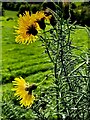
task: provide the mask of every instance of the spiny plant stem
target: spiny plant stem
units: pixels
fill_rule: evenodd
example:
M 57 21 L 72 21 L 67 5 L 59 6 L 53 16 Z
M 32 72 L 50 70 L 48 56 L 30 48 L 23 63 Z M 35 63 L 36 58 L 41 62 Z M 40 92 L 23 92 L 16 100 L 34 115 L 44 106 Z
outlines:
M 59 87 L 58 83 L 57 70 L 57 63 L 55 63 L 54 67 L 55 79 L 55 83 L 57 87 L 56 88 L 56 99 L 57 111 L 57 120 L 59 120 L 59 93 L 58 88 L 59 90 L 58 86 Z
M 88 34 L 88 49 L 87 62 L 87 67 L 88 71 L 87 69 L 88 73 L 88 77 L 87 90 L 87 96 L 88 100 L 87 98 L 88 102 L 88 107 L 87 120 L 89 118 L 90 120 L 90 30 L 86 25 L 86 29 Z

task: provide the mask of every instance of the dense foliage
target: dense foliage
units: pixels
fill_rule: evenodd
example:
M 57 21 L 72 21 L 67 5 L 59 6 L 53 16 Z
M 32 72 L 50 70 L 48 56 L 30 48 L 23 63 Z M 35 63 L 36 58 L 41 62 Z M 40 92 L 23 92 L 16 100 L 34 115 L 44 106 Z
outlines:
M 79 25 L 86 26 L 84 25 L 90 26 L 90 22 L 89 24 L 90 18 L 90 11 L 89 13 L 90 9 L 90 2 L 83 2 L 85 3 L 80 3 L 77 7 L 77 3 L 69 3 L 71 4 L 70 7 L 71 8 L 69 8 L 68 4 L 65 5 L 63 13 L 64 14 L 64 18 L 66 19 L 70 16 L 68 15 L 71 14 L 71 22 L 75 22 L 76 20 L 76 24 L 81 24 Z M 22 2 L 3 2 L 2 7 L 7 10 L 13 10 L 18 11 L 18 14 L 17 15 L 25 13 L 23 12 L 26 11 L 32 11 L 34 13 L 39 10 L 44 8 L 44 9 L 48 7 L 53 10 L 54 10 L 56 9 L 54 4 L 51 2 L 46 3 L 42 4 L 42 3 L 37 4 L 39 3 L 36 4 L 32 2 L 31 3 L 29 2 L 30 3 L 24 2 L 26 3 Z M 59 6 L 62 7 L 62 3 L 60 3 Z M 70 11 L 68 10 L 70 9 Z

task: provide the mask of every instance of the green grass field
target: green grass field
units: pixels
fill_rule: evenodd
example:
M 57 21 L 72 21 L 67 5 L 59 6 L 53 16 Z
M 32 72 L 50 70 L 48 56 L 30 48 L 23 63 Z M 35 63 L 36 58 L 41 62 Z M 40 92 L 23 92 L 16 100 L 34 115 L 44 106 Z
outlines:
M 5 15 L 6 16 L 2 17 L 2 83 L 4 83 L 3 87 L 4 86 L 7 86 L 7 83 L 11 83 L 14 78 L 17 77 L 21 76 L 31 83 L 34 82 L 36 83 L 42 81 L 42 80 L 46 74 L 49 74 L 51 69 L 52 69 L 52 65 L 49 60 L 47 54 L 45 54 L 44 49 L 42 46 L 41 42 L 38 40 L 35 42 L 31 44 L 27 45 L 17 44 L 15 41 L 15 36 L 14 31 L 15 33 L 14 26 L 17 25 L 17 12 L 13 11 L 15 12 L 9 11 L 5 11 Z M 71 36 L 73 44 L 76 46 L 82 46 L 82 50 L 85 50 L 86 52 L 87 46 L 87 41 L 88 36 L 84 28 L 80 27 L 80 29 L 76 29 L 72 34 Z M 8 18 L 11 17 L 14 19 L 12 20 L 7 21 L 7 17 Z M 51 81 L 49 80 L 45 81 L 47 82 L 47 83 Z M 75 52 L 80 54 L 79 51 L 77 51 Z

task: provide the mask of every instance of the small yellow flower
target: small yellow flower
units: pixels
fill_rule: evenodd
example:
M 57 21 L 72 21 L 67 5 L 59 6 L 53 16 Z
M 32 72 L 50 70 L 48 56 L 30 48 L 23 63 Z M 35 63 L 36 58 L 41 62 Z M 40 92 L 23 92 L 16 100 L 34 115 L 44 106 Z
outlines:
M 38 87 L 34 84 L 30 85 L 26 83 L 24 79 L 21 77 L 19 78 L 15 78 L 15 81 L 13 81 L 14 88 L 11 90 L 16 91 L 14 95 L 19 97 L 21 106 L 29 107 L 34 103 L 32 102 L 36 99 L 35 98 L 32 93 L 32 90 L 36 89 Z

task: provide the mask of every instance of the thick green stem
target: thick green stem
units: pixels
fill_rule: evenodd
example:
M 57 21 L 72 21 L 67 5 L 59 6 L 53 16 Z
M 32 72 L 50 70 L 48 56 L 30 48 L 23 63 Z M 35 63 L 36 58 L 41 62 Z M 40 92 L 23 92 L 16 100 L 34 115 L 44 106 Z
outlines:
M 58 91 L 59 87 L 58 79 L 57 72 L 57 63 L 55 63 L 54 67 L 55 79 L 55 83 L 57 87 L 56 88 L 56 100 L 57 112 L 57 120 L 60 120 L 59 113 L 59 89 Z
M 88 82 L 87 89 L 88 101 L 88 116 L 86 117 L 90 117 L 90 54 L 88 56 Z M 90 52 L 90 48 L 89 51 Z
M 87 61 L 87 65 L 88 77 L 87 90 L 87 96 L 88 100 L 87 98 L 88 102 L 88 111 L 87 118 L 89 118 L 90 120 L 90 30 L 87 26 L 88 38 L 88 52 Z
M 56 27 L 56 32 L 57 34 L 56 35 L 58 39 L 57 42 L 57 50 L 56 48 L 57 53 L 55 57 L 54 71 L 55 77 L 55 83 L 57 87 L 56 88 L 56 99 L 57 113 L 57 120 L 60 120 L 59 109 L 59 90 L 60 92 L 59 87 L 59 82 L 57 70 L 58 68 L 57 69 L 58 65 L 58 62 L 57 62 L 59 54 L 59 42 L 58 29 Z
M 47 53 L 52 63 L 54 63 L 54 62 L 51 56 L 47 46 L 46 47 Z
M 69 86 L 69 90 L 72 91 L 72 90 L 68 77 L 67 78 L 68 75 L 66 71 L 63 59 L 63 48 L 61 44 L 61 59 L 62 67 L 64 71 L 64 74 L 66 77 L 67 82 Z

